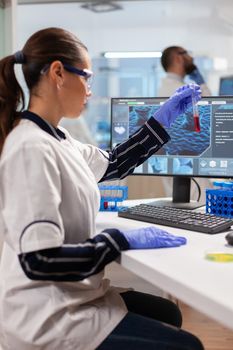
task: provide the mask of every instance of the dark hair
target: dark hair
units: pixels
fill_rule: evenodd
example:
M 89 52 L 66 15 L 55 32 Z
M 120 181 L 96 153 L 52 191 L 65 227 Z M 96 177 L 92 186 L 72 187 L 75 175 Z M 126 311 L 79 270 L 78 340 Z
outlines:
M 46 28 L 35 33 L 28 39 L 22 50 L 14 55 L 7 56 L 0 61 L 0 153 L 7 136 L 20 119 L 20 112 L 25 108 L 25 100 L 23 91 L 16 78 L 14 70 L 14 63 L 22 63 L 22 67 L 24 76 L 27 86 L 30 92 L 37 84 L 41 77 L 41 71 L 46 65 L 56 60 L 59 60 L 64 63 L 72 65 L 76 63 L 82 63 L 84 58 L 83 50 L 88 51 L 85 46 L 76 36 L 69 32 L 60 28 Z
M 169 46 L 171 47 L 167 47 L 162 53 L 161 59 L 161 63 L 165 71 L 167 71 L 172 64 L 173 62 L 173 58 L 174 54 L 180 50 L 180 47 L 178 46 Z

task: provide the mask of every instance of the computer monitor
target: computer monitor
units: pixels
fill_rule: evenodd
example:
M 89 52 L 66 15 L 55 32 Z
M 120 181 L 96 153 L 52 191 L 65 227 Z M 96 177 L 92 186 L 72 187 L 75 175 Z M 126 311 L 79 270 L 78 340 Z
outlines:
M 226 77 L 222 77 L 220 78 L 219 91 L 219 95 L 233 95 L 233 76 L 228 76 Z
M 173 196 L 172 201 L 159 204 L 190 209 L 200 206 L 202 204 L 190 202 L 190 183 L 192 177 L 221 178 L 233 178 L 233 97 L 225 96 L 218 96 L 216 97 L 203 97 L 198 103 L 198 107 L 200 123 L 200 132 L 194 131 L 194 121 L 192 107 L 185 113 L 179 116 L 167 131 L 172 139 L 166 144 L 156 153 L 141 165 L 135 169 L 134 175 L 169 176 L 173 176 Z M 127 139 L 130 135 L 141 127 L 155 112 L 164 102 L 168 98 L 162 97 L 156 98 L 147 97 L 143 98 L 111 98 L 111 145 L 113 146 Z

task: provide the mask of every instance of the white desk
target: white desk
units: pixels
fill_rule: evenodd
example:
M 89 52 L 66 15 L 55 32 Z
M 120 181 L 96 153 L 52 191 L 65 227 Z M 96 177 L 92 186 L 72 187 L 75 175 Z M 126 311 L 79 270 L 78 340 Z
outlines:
M 226 326 L 233 329 L 233 262 L 223 263 L 211 262 L 204 258 L 206 251 L 228 251 L 233 252 L 233 247 L 227 247 L 225 239 L 226 232 L 221 234 L 211 235 L 162 226 L 160 227 L 174 234 L 187 237 L 187 245 L 176 248 L 166 248 L 149 250 L 131 250 L 122 252 L 119 262 L 122 266 L 165 291 Z M 119 218 L 116 213 L 100 212 L 97 218 L 97 231 L 112 227 L 123 229 L 129 229 L 138 227 L 151 226 L 149 223 Z

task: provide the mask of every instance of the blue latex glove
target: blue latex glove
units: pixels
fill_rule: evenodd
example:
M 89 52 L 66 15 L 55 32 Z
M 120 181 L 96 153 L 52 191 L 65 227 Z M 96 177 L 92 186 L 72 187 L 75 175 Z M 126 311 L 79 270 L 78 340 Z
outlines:
M 197 67 L 196 69 L 194 69 L 192 73 L 189 74 L 189 78 L 195 82 L 200 85 L 205 83 L 204 79 L 199 70 L 198 69 Z
M 192 104 L 192 94 L 197 103 L 201 98 L 201 90 L 199 86 L 195 84 L 188 84 L 178 88 L 172 96 L 155 112 L 154 117 L 160 124 L 166 127 L 170 127 L 177 117 L 185 112 Z
M 186 244 L 186 238 L 184 237 L 175 236 L 163 230 L 153 226 L 147 227 L 125 231 L 121 232 L 129 243 L 130 249 L 142 249 L 170 247 L 175 247 Z

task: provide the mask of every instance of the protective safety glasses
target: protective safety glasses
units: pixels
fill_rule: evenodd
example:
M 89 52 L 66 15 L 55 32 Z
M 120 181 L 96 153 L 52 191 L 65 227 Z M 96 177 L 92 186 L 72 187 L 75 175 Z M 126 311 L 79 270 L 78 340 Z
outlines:
M 88 90 L 90 92 L 93 81 L 93 73 L 91 70 L 85 69 L 81 70 L 75 67 L 71 66 L 67 64 L 63 64 L 64 69 L 72 73 L 74 73 L 84 78 L 86 82 L 86 85 Z M 42 75 L 46 73 L 50 65 L 51 64 L 46 64 L 42 69 L 40 72 Z
M 183 50 L 181 51 L 176 52 L 180 55 L 187 55 L 192 56 L 192 52 L 191 51 Z
M 87 87 L 90 92 L 91 88 L 93 81 L 93 72 L 91 70 L 85 69 L 81 70 L 75 67 L 71 66 L 67 64 L 63 64 L 64 68 L 68 71 L 72 73 L 74 73 L 80 76 L 84 77 L 84 78 L 86 82 Z

